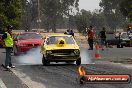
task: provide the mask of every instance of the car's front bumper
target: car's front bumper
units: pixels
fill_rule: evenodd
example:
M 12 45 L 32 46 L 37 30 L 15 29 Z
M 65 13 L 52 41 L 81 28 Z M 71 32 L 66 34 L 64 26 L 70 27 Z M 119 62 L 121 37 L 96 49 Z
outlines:
M 57 54 L 49 54 L 51 55 L 46 55 L 46 59 L 50 61 L 76 61 L 79 57 L 80 59 L 80 55 L 71 55 Z
M 21 53 L 25 53 L 30 50 L 34 48 L 38 48 L 40 46 L 29 46 L 31 47 L 27 46 L 19 46 L 18 48 L 18 52 Z
M 122 40 L 121 45 L 126 46 L 130 46 L 130 41 L 123 41 Z

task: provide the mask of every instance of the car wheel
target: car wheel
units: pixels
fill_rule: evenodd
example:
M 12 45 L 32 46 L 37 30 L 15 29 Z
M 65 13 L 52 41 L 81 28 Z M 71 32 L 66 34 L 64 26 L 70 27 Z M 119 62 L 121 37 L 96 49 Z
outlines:
M 120 44 L 119 45 L 118 43 L 117 48 L 120 48 Z
M 123 48 L 123 45 L 121 45 L 121 48 Z
M 123 48 L 123 45 L 119 44 L 118 43 L 117 48 Z
M 117 48 L 119 48 L 120 47 L 118 43 Z
M 80 65 L 81 63 L 81 58 L 78 58 L 76 62 L 77 65 Z
M 44 66 L 46 66 L 51 63 L 47 60 L 46 59 L 43 55 L 42 60 L 43 67 Z

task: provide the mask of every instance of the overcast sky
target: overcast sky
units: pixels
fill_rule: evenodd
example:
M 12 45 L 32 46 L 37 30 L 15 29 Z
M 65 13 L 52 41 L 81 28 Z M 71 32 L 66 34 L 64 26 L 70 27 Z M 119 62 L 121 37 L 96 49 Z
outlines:
M 96 9 L 100 9 L 99 4 L 99 2 L 102 0 L 79 0 L 79 9 L 81 10 L 82 9 L 94 11 L 92 10 Z

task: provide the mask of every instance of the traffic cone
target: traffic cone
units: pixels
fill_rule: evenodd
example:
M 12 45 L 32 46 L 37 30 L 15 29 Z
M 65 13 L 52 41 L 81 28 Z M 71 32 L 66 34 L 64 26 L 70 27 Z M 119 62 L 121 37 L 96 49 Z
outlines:
M 99 52 L 99 44 L 97 42 L 95 45 L 95 57 L 96 59 L 100 59 L 101 57 L 100 53 Z

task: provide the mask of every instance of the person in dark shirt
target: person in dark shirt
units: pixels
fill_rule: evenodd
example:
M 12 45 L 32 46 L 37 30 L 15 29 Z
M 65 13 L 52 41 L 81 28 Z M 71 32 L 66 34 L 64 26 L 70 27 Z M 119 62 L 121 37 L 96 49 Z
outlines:
M 74 34 L 73 30 L 70 30 L 70 36 L 71 34 L 74 38 Z
M 67 29 L 65 33 L 64 31 L 64 34 L 68 34 L 69 35 L 70 34 L 70 30 L 68 28 L 68 31 Z
M 106 43 L 106 28 L 104 26 L 100 32 L 101 45 L 103 51 L 104 49 L 104 47 Z

